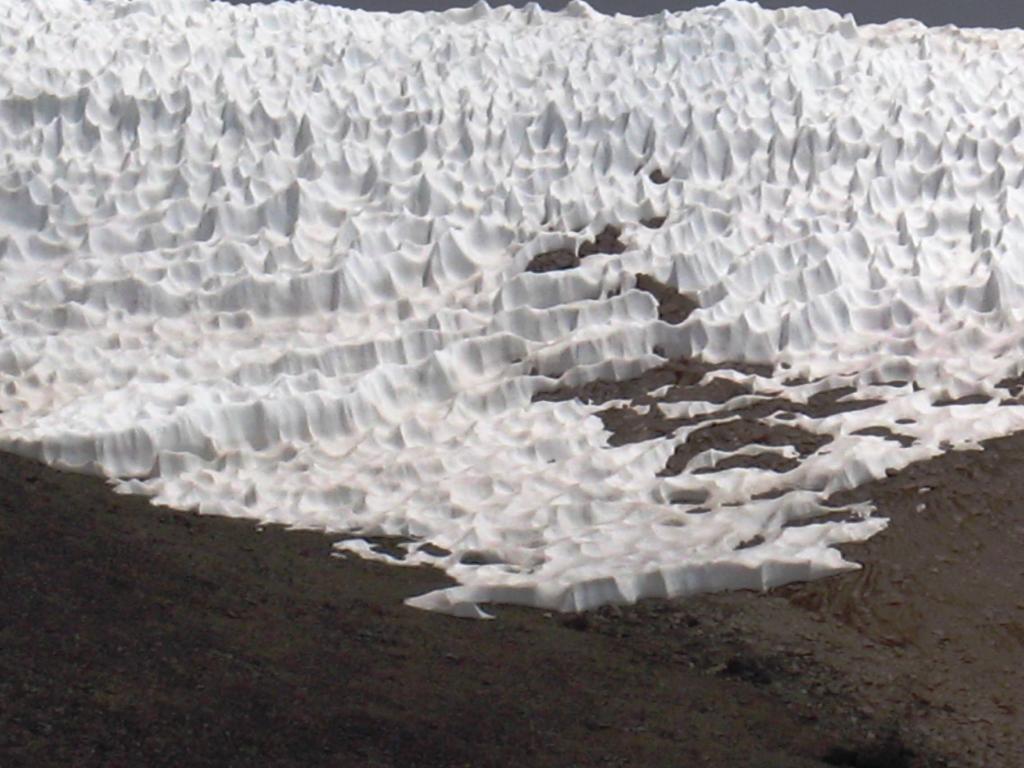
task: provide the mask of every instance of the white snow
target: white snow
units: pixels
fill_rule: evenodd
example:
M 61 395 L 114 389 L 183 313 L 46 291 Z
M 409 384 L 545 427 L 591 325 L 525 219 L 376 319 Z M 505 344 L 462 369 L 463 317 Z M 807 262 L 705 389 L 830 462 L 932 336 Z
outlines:
M 908 21 L 869 28 L 824 10 L 765 11 L 747 2 L 642 19 L 604 16 L 575 1 L 560 13 L 479 6 L 445 13 L 374 14 L 304 3 L 241 7 L 195 0 L 0 0 L 0 447 L 68 468 L 104 474 L 121 489 L 171 506 L 359 536 L 398 535 L 413 539 L 403 563 L 443 567 L 460 585 L 409 600 L 418 607 L 482 616 L 478 603 L 511 602 L 569 611 L 656 595 L 781 584 L 853 568 L 832 545 L 871 537 L 887 523 L 858 508 L 847 522 L 815 522 L 826 496 L 921 459 L 1024 428 L 1024 409 L 1006 404 L 937 405 L 944 397 L 1001 393 L 996 383 L 1024 371 L 1024 33 L 926 28 Z M 691 427 L 660 440 L 612 448 L 592 405 L 530 401 L 555 384 L 634 375 L 660 361 L 656 350 L 715 361 L 768 361 L 776 375 L 746 378 L 756 391 L 796 401 L 841 384 L 883 404 L 826 418 L 787 422 L 835 438 L 788 473 L 738 468 L 694 474 L 723 457 L 708 451 L 676 478 L 657 475 Z M 621 225 L 626 253 L 590 256 L 576 269 L 538 274 L 523 271 L 536 253 L 589 240 L 607 224 Z M 660 323 L 652 296 L 633 288 L 641 271 L 697 297 L 702 307 L 681 327 Z M 881 425 L 916 439 L 912 446 L 853 432 Z M 351 537 L 338 551 L 393 560 Z M 669 503 L 681 489 L 708 497 L 698 505 Z M 668 220 L 656 231 L 637 223 L 656 214 Z M 710 412 L 736 405 L 677 404 Z M 655 168 L 672 180 L 652 183 Z

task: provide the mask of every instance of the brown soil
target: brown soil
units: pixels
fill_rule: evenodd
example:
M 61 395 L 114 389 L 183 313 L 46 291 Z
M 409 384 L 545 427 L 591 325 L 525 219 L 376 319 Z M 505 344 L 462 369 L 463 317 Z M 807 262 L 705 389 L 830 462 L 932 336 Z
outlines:
M 650 173 L 649 177 L 653 183 L 661 185 L 670 182 L 670 177 L 665 175 L 660 169 L 656 169 Z
M 618 254 L 624 252 L 626 246 L 620 239 L 622 232 L 620 228 L 608 224 L 593 240 L 582 243 L 575 252 L 566 248 L 560 248 L 538 254 L 531 259 L 526 268 L 528 272 L 541 273 L 575 268 L 579 265 L 582 259 L 595 254 Z
M 1015 766 L 1024 754 L 1024 567 L 1024 522 L 1018 510 L 1024 477 L 1014 469 L 1024 454 L 1024 436 L 990 442 L 984 452 L 952 453 L 847 496 L 873 499 L 893 521 L 889 530 L 847 553 L 867 566 L 860 572 L 762 594 L 733 593 L 564 616 L 498 606 L 496 622 L 464 621 L 405 608 L 400 600 L 443 584 L 441 574 L 329 557 L 331 537 L 152 507 L 143 499 L 115 495 L 97 478 L 61 473 L 11 455 L 0 460 L 0 766 L 60 766 L 730 766 Z

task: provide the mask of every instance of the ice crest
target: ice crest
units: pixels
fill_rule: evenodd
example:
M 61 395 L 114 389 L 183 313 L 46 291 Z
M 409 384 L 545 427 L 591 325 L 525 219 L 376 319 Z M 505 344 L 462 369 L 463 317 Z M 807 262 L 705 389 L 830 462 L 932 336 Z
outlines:
M 584 0 L 568 0 L 563 10 L 565 15 L 577 18 L 594 18 L 600 15 Z

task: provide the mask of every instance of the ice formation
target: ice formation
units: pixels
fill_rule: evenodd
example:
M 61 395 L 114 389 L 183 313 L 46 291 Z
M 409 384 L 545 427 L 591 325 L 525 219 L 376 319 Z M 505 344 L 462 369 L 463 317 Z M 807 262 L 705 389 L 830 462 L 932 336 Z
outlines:
M 1004 380 L 1022 373 L 1024 294 L 1024 33 L 926 28 L 910 21 L 869 27 L 826 11 L 767 11 L 743 2 L 640 19 L 604 16 L 575 1 L 562 12 L 477 6 L 443 13 L 374 14 L 304 3 L 244 7 L 197 0 L 0 0 L 0 447 L 68 468 L 104 474 L 124 492 L 148 494 L 161 504 L 345 534 L 338 551 L 444 568 L 459 585 L 409 600 L 418 607 L 481 616 L 480 602 L 514 602 L 560 610 L 732 587 L 764 587 L 853 568 L 832 545 L 868 538 L 886 525 L 866 507 L 822 520 L 829 495 L 937 453 L 1024 428 L 1024 412 Z M 657 406 L 683 425 L 653 440 L 613 446 L 593 403 L 536 399 L 553 388 L 635 376 L 668 358 L 700 358 L 747 392 L 720 402 L 682 399 Z M 851 408 L 827 415 L 765 412 L 762 425 L 792 424 L 827 441 L 805 456 L 786 444 L 703 450 L 670 475 L 662 471 L 678 449 L 757 402 L 801 402 L 843 386 Z M 569 268 L 533 273 L 525 268 L 537 254 L 590 241 L 608 224 L 620 228 L 623 252 L 592 254 Z M 654 296 L 636 287 L 643 273 L 693 298 L 699 306 L 681 325 L 661 321 Z M 365 537 L 406 536 L 402 560 L 378 552 Z M 735 464 L 750 452 L 776 453 L 785 471 Z M 743 372 L 742 362 L 769 363 L 764 373 Z

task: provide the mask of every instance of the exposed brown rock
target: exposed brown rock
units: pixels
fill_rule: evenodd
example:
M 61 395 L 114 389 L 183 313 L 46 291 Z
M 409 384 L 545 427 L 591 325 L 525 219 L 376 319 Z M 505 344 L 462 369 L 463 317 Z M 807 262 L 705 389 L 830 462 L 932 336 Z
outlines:
M 527 265 L 526 271 L 538 273 L 570 269 L 579 266 L 581 259 L 596 254 L 616 254 L 621 253 L 626 249 L 626 245 L 619 239 L 622 233 L 621 229 L 608 224 L 593 240 L 582 243 L 575 252 L 566 248 L 558 248 L 535 255 Z
M 639 274 L 636 278 L 636 287 L 640 290 L 647 292 L 654 296 L 659 306 L 659 319 L 667 323 L 678 325 L 685 321 L 693 311 L 699 308 L 699 304 L 692 298 L 686 295 L 646 274 Z

